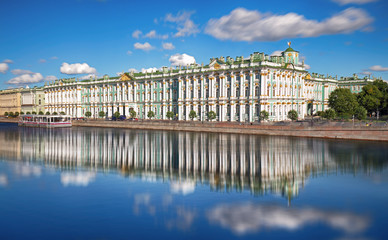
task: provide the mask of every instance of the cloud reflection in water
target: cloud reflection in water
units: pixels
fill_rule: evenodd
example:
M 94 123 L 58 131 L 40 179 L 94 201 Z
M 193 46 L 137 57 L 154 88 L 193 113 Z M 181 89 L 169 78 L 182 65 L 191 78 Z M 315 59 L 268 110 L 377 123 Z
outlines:
M 8 179 L 6 175 L 4 174 L 0 174 L 0 186 L 3 186 L 4 187 L 8 185 Z
M 191 181 L 185 181 L 181 182 L 171 182 L 170 186 L 171 190 L 171 193 L 176 194 L 188 195 L 189 194 L 194 193 L 195 189 L 195 182 Z
M 40 177 L 42 173 L 42 168 L 38 166 L 29 165 L 21 164 L 16 164 L 14 168 L 14 172 L 18 175 L 24 177 L 28 177 L 32 176 L 36 177 Z
M 318 209 L 310 208 L 297 209 L 271 205 L 261 205 L 250 203 L 244 204 L 227 204 L 219 205 L 207 212 L 207 218 L 212 223 L 218 224 L 233 231 L 235 233 L 239 235 L 260 231 L 261 228 L 294 230 L 299 229 L 308 224 L 322 222 L 334 228 L 339 229 L 351 234 L 364 231 L 369 225 L 369 219 L 365 217 L 356 215 L 352 213 L 342 212 L 326 212 Z
M 89 185 L 90 183 L 95 181 L 96 175 L 95 173 L 91 172 L 79 172 L 75 173 L 62 173 L 61 176 L 61 181 L 62 185 L 66 187 L 71 185 L 74 186 L 80 186 L 85 187 Z

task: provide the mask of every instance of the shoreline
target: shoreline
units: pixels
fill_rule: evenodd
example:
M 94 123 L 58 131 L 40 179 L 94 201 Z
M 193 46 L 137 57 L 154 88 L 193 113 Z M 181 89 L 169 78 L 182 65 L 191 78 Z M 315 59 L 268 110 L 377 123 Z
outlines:
M 368 127 L 358 123 L 355 125 L 340 122 L 323 125 L 316 124 L 312 127 L 310 122 L 287 122 L 283 125 L 269 124 L 251 124 L 220 122 L 205 122 L 177 121 L 168 121 L 148 120 L 136 122 L 126 121 L 89 120 L 87 121 L 73 121 L 73 126 L 78 127 L 118 128 L 152 130 L 184 131 L 195 132 L 210 132 L 219 133 L 242 134 L 258 135 L 279 136 L 302 137 L 317 138 L 334 139 L 357 140 L 380 141 L 388 141 L 388 127 Z M 0 119 L 1 122 L 17 123 L 17 119 Z

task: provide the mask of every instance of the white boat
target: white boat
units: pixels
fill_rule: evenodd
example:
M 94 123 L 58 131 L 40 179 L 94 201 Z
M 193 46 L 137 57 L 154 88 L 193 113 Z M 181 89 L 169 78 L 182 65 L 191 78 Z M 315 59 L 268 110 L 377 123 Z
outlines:
M 49 128 L 66 127 L 72 127 L 71 116 L 65 115 L 35 115 L 29 114 L 27 115 L 21 115 L 19 118 L 18 126 L 35 127 Z

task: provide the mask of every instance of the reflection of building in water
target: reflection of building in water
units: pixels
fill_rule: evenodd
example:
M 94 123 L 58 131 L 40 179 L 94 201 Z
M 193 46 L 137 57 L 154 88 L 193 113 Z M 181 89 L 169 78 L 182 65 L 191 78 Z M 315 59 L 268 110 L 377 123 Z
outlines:
M 82 167 L 107 170 L 117 168 L 125 175 L 137 176 L 177 181 L 193 181 L 199 183 L 209 183 L 213 189 L 238 190 L 248 189 L 257 194 L 264 193 L 268 191 L 290 196 L 297 194 L 299 188 L 303 185 L 306 178 L 310 173 L 318 173 L 329 167 L 334 167 L 324 141 L 319 140 L 225 134 L 194 133 L 188 132 L 160 132 L 102 129 L 92 129 L 75 128 L 71 129 L 23 129 L 19 133 L 11 132 L 0 132 L 0 138 L 14 139 L 16 141 L 6 141 L 11 146 L 21 145 L 11 150 L 21 155 L 23 159 L 42 161 L 46 164 L 67 169 Z

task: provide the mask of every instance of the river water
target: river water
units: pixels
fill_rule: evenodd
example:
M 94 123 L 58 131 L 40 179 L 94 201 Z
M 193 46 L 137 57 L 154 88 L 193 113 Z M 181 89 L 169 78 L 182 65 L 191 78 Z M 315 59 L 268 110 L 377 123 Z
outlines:
M 44 129 L 19 128 L 14 124 L 0 123 L 0 239 L 240 239 L 388 239 L 388 143 L 263 136 L 203 133 L 93 128 Z

